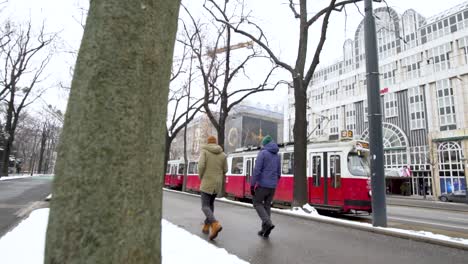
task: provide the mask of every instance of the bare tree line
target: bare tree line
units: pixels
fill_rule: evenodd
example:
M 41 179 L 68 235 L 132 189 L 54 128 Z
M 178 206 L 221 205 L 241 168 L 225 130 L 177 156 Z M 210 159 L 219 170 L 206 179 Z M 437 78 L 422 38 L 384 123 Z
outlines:
M 44 86 L 44 80 L 48 77 L 44 74 L 54 52 L 54 45 L 57 35 L 53 34 L 47 33 L 44 24 L 37 30 L 34 26 L 31 21 L 24 23 L 16 22 L 8 19 L 2 22 L 0 31 L 0 106 L 2 109 L 2 115 L 0 121 L 0 138 L 1 146 L 0 176 L 8 175 L 9 171 L 10 156 L 15 153 L 18 159 L 18 154 L 22 154 L 16 150 L 15 141 L 21 120 L 25 121 L 29 118 L 22 118 L 24 111 L 28 107 L 44 94 L 48 87 Z M 49 137 L 49 133 L 45 133 L 42 137 L 41 157 L 38 170 L 43 171 L 46 143 L 43 137 Z M 26 144 L 23 142 L 18 142 L 17 146 Z M 21 160 L 27 160 L 27 157 L 21 156 Z M 31 168 L 35 167 L 30 165 Z

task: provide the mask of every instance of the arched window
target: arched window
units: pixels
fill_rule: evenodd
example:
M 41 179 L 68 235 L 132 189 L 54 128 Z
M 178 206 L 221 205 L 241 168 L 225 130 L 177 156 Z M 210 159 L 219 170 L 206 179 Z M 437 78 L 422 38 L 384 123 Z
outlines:
M 442 193 L 450 193 L 467 189 L 466 188 L 466 182 L 464 170 L 464 165 L 462 159 L 462 150 L 459 142 L 444 142 L 439 145 L 438 150 L 438 163 L 440 182 L 440 188 Z
M 392 124 L 388 123 L 383 123 L 383 142 L 384 148 L 385 168 L 401 168 L 409 164 L 408 145 L 408 140 L 406 136 L 402 130 L 396 126 Z M 369 139 L 369 131 L 367 128 L 362 135 L 361 139 L 368 141 Z

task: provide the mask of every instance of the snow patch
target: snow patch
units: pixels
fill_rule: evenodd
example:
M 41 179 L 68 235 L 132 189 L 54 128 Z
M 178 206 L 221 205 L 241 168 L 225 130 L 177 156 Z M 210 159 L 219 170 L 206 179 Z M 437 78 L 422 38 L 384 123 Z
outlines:
M 171 223 L 166 220 L 162 219 L 162 247 L 161 251 L 163 264 L 183 263 L 196 263 L 215 264 L 219 263 L 248 264 L 248 262 L 242 260 L 236 256 L 228 253 L 224 248 L 219 248 L 209 243 L 203 239 Z M 15 264 L 19 263 L 38 264 L 43 264 L 47 224 L 48 222 L 49 208 L 34 210 L 28 218 L 23 221 L 14 229 L 0 238 L 0 258 L 2 264 Z

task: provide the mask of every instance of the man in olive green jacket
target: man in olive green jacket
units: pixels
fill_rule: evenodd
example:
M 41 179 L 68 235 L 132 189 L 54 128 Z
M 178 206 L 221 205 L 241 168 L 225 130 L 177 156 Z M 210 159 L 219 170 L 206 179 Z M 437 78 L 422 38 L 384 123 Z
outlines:
M 227 171 L 227 161 L 226 156 L 221 147 L 222 146 L 217 145 L 217 139 L 213 136 L 209 136 L 207 144 L 202 146 L 198 166 L 199 177 L 201 181 L 200 189 L 201 193 L 202 210 L 206 217 L 202 232 L 208 234 L 211 227 L 211 232 L 209 238 L 212 240 L 217 237 L 218 233 L 223 229 L 218 220 L 217 222 L 214 216 L 214 202 L 217 194 L 221 192 L 223 177 Z

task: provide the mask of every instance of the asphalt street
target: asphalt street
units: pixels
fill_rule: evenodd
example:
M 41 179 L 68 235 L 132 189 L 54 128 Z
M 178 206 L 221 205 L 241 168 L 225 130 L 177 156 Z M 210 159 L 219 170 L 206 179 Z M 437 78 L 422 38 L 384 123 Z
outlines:
M 22 217 L 28 216 L 29 212 L 41 205 L 41 202 L 50 194 L 51 190 L 52 176 L 35 176 L 21 179 L 10 179 L 0 181 L 0 237 L 2 236 L 17 224 Z
M 468 258 L 468 251 L 451 248 L 372 233 L 339 226 L 311 221 L 273 213 L 273 221 L 276 226 L 269 239 L 261 238 L 256 234 L 260 227 L 260 223 L 258 217 L 253 209 L 224 203 L 216 202 L 215 207 L 215 214 L 223 225 L 223 230 L 213 244 L 226 250 L 253 264 L 314 263 L 345 263 L 350 264 L 377 263 L 381 264 L 408 263 L 434 264 L 447 263 L 465 263 Z M 207 236 L 201 233 L 201 228 L 203 221 L 203 215 L 200 209 L 201 205 L 199 197 L 190 196 L 165 191 L 163 202 L 163 217 L 169 221 L 207 240 Z
M 422 230 L 454 237 L 464 238 L 468 239 L 468 212 L 464 212 L 410 207 L 387 205 L 387 214 L 388 226 L 391 227 L 413 230 Z M 329 215 L 329 216 L 362 222 L 372 223 L 371 216 L 365 215 Z

